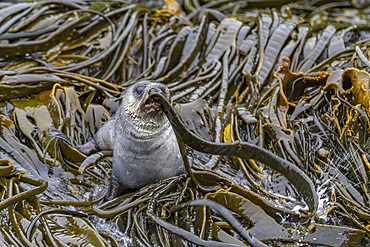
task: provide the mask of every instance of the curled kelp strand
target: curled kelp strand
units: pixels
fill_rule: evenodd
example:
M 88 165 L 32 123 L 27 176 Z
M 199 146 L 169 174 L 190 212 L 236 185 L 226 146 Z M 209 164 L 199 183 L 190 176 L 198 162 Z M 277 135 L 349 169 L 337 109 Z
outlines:
M 327 10 L 327 9 L 341 7 L 349 7 L 350 5 L 351 4 L 346 1 L 342 1 L 344 2 L 337 2 L 324 4 L 318 7 L 307 16 L 307 19 L 311 19 L 316 15 Z
M 11 223 L 15 232 L 19 238 L 22 243 L 26 246 L 30 247 L 34 245 L 28 240 L 24 234 L 23 230 L 17 219 L 14 206 L 14 202 L 8 206 L 8 212 L 10 220 Z M 20 194 L 15 192 L 18 192 L 13 190 L 15 188 L 15 184 L 13 184 L 16 177 L 14 177 L 9 180 L 7 191 L 8 199 L 16 197 Z M 0 205 L 0 210 L 4 209 Z M 26 198 L 22 198 L 22 200 L 24 199 Z
M 93 57 L 86 61 L 81 62 L 77 64 L 72 64 L 57 68 L 59 69 L 70 72 L 71 71 L 75 71 L 100 61 L 102 59 L 103 59 L 115 50 L 129 34 L 129 33 L 133 26 L 135 26 L 138 21 L 137 17 L 139 13 L 138 11 L 135 11 L 131 16 L 128 23 L 123 31 L 119 36 L 115 42 L 107 49 L 102 52 L 97 56 Z
M 139 232 L 139 237 L 140 237 L 142 242 L 146 244 L 144 245 L 150 246 L 150 241 L 138 222 L 138 215 L 142 212 L 147 209 L 148 205 L 146 204 L 145 204 L 137 210 L 134 216 L 134 224 L 136 228 Z
M 44 205 L 55 205 L 64 206 L 83 207 L 89 207 L 99 203 L 101 201 L 105 198 L 105 195 L 103 195 L 101 196 L 95 200 L 91 201 L 79 201 L 61 200 L 40 200 L 40 203 Z
M 32 7 L 25 10 L 21 13 L 13 17 L 8 21 L 6 23 L 2 23 L 1 27 L 0 28 L 0 35 L 4 33 L 7 30 L 15 23 L 26 15 L 31 12 L 33 8 Z
M 236 230 L 251 246 L 256 247 L 264 247 L 268 246 L 264 244 L 254 237 L 250 235 L 250 233 L 246 230 L 244 228 L 234 217 L 228 209 L 217 203 L 213 201 L 207 199 L 204 199 L 200 200 L 196 200 L 184 203 L 177 206 L 170 210 L 175 211 L 180 210 L 186 207 L 195 206 L 205 206 L 210 207 L 218 213 Z
M 318 197 L 314 185 L 307 175 L 289 161 L 285 160 L 274 154 L 262 148 L 252 144 L 244 142 L 228 143 L 222 143 L 218 144 L 204 140 L 195 135 L 186 128 L 181 120 L 165 97 L 158 93 L 153 93 L 152 96 L 158 96 L 166 114 L 174 129 L 184 142 L 185 143 L 198 151 L 206 153 L 219 155 L 234 156 L 246 159 L 254 159 L 261 162 L 275 170 L 282 173 L 298 190 L 302 195 L 312 213 L 315 214 L 318 204 Z
M 94 78 L 88 76 L 80 75 L 75 73 L 67 72 L 62 71 L 48 68 L 40 67 L 35 67 L 30 69 L 29 69 L 22 72 L 20 73 L 36 73 L 42 71 L 48 72 L 53 74 L 53 75 L 68 79 L 76 80 L 100 90 L 105 91 L 114 95 L 118 95 L 123 89 L 122 87 L 115 85 L 100 79 Z M 51 77 L 51 75 L 48 76 Z
M 16 247 L 20 247 L 22 246 L 20 242 L 12 232 L 10 231 L 9 227 L 5 226 L 0 226 L 0 232 L 2 233 L 3 237 L 2 239 L 4 240 L 5 239 L 11 244 Z M 5 244 L 4 242 L 4 246 L 6 246 Z
M 239 247 L 241 246 L 237 244 L 227 243 L 218 242 L 210 240 L 207 241 L 200 238 L 194 234 L 190 232 L 178 227 L 171 224 L 157 216 L 153 213 L 153 211 L 148 210 L 147 213 L 151 220 L 165 229 L 170 232 L 179 236 L 180 236 L 190 242 L 200 246 L 211 247 L 217 246 L 222 247 Z
M 356 218 L 351 215 L 344 207 L 344 206 L 336 202 L 335 201 L 334 205 L 344 212 L 340 212 L 336 210 L 336 214 L 337 213 L 351 220 L 356 225 L 364 231 L 366 231 L 369 235 L 370 231 L 367 227 L 366 227 Z
M 7 56 L 12 56 L 22 54 L 24 55 L 28 53 L 28 54 L 38 51 L 42 46 L 42 50 L 45 51 L 50 48 L 57 43 L 60 39 L 67 38 L 70 32 L 78 25 L 84 20 L 80 19 L 75 19 L 64 25 L 52 33 L 46 38 L 36 41 L 32 42 L 30 41 L 18 42 L 15 44 L 0 44 L 0 54 L 2 57 Z
M 32 3 L 20 3 L 14 4 L 10 3 L 10 5 L 5 7 L 0 10 L 1 15 L 0 22 L 1 23 L 5 20 L 10 16 L 22 11 L 23 10 L 36 4 Z
M 80 166 L 78 170 L 79 173 L 82 174 L 100 160 L 106 157 L 112 156 L 113 155 L 113 151 L 112 150 L 109 150 L 105 151 L 101 151 L 87 157 L 84 161 Z
M 171 70 L 163 77 L 158 80 L 166 81 L 170 80 L 180 73 L 184 68 L 189 67 L 191 63 L 192 63 L 199 52 L 200 51 L 202 42 L 204 41 L 206 29 L 205 25 L 206 23 L 206 16 L 203 16 L 201 20 L 200 27 L 199 25 L 198 29 L 193 29 L 197 31 L 194 38 L 193 36 L 195 35 L 189 35 L 192 39 L 192 45 L 186 53 L 186 54 L 179 62 L 175 67 L 171 68 Z M 169 63 L 169 60 L 166 62 Z M 170 53 L 169 56 L 171 55 Z
M 45 211 L 44 211 L 37 215 L 30 224 L 27 229 L 26 234 L 27 239 L 31 240 L 31 237 L 32 231 L 35 225 L 40 218 L 44 215 L 50 214 L 54 214 L 71 215 L 81 217 L 86 217 L 89 215 L 76 211 L 67 210 L 61 209 L 53 209 Z
M 217 193 L 221 190 L 226 190 L 237 194 L 250 201 L 254 204 L 259 207 L 271 217 L 273 217 L 276 221 L 280 221 L 282 217 L 291 217 L 292 219 L 299 220 L 302 216 L 302 215 L 286 209 L 278 207 L 271 203 L 267 201 L 258 193 L 252 191 L 219 175 L 214 172 L 208 171 L 197 171 L 193 171 L 193 176 L 197 178 L 199 189 L 207 193 Z M 303 214 L 303 218 L 308 215 Z
M 14 196 L 9 197 L 6 199 L 1 201 L 0 204 L 0 210 L 1 210 L 9 206 L 26 199 L 33 196 L 41 193 L 45 191 L 48 185 L 48 183 L 44 181 L 41 180 L 37 180 L 23 177 L 22 181 L 27 182 L 28 182 L 37 187 L 20 193 Z
M 122 44 L 119 45 L 114 55 L 115 58 L 119 57 L 118 58 L 114 63 L 110 63 L 110 65 L 109 67 L 102 76 L 101 78 L 104 80 L 106 80 L 113 76 L 113 75 L 117 70 L 121 64 L 124 59 L 124 58 L 126 55 L 127 51 L 132 39 L 132 32 L 130 32 L 127 39 L 126 40 L 125 44 L 122 46 Z
M 165 229 L 175 234 L 180 236 L 188 241 L 201 246 L 205 246 L 209 247 L 213 246 L 228 247 L 233 247 L 240 246 L 235 244 L 218 242 L 209 240 L 210 241 L 206 241 L 200 238 L 196 235 L 190 232 L 176 226 L 162 219 L 156 215 L 155 216 L 154 210 L 155 200 L 153 199 L 149 202 L 148 206 L 147 213 L 151 220 Z
M 103 210 L 96 208 L 90 208 L 82 210 L 84 211 L 84 212 L 89 214 L 96 215 L 102 218 L 112 218 L 122 214 L 126 212 L 130 209 L 135 207 L 141 204 L 141 203 L 145 203 L 151 199 L 149 198 L 141 198 L 143 199 L 138 199 L 132 202 L 126 204 L 117 208 L 110 210 Z

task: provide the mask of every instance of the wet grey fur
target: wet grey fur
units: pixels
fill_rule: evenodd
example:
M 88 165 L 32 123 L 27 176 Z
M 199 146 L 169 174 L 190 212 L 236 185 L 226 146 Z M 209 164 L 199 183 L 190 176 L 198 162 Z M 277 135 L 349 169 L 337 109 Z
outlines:
M 98 150 L 113 150 L 113 168 L 109 199 L 118 195 L 127 189 L 136 189 L 169 177 L 185 173 L 185 170 L 176 138 L 175 134 L 166 116 L 163 111 L 155 107 L 143 107 L 150 91 L 163 91 L 166 96 L 170 98 L 169 90 L 164 84 L 148 81 L 141 81 L 126 89 L 122 94 L 120 99 L 121 103 L 115 115 L 101 127 L 94 137 L 94 144 Z M 141 94 L 137 93 L 137 87 L 145 88 Z

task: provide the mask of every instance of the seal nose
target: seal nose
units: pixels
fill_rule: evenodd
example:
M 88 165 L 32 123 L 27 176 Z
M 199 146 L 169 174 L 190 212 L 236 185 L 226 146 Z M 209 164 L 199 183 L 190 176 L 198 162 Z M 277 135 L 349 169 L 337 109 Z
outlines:
M 156 87 L 152 87 L 151 89 L 150 87 L 149 94 L 150 95 L 154 93 L 161 93 L 159 94 L 164 93 L 164 91 Z
M 151 88 L 149 91 L 149 95 L 153 94 L 154 93 L 161 93 L 159 94 L 163 93 L 160 89 L 156 88 Z M 158 101 L 160 100 L 160 97 L 159 96 L 153 95 L 154 96 L 150 96 L 153 100 Z

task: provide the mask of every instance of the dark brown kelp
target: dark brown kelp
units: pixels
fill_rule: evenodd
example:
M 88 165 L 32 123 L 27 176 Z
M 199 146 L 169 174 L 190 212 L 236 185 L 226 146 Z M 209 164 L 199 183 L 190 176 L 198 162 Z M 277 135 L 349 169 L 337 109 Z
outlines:
M 0 230 L 0 245 L 27 246 L 194 246 L 288 246 L 367 246 L 370 242 L 369 139 L 369 83 L 370 79 L 369 42 L 370 34 L 368 1 L 280 1 L 276 0 L 224 1 L 144 1 L 44 1 L 18 3 L 0 2 L 0 207 L 2 211 Z M 111 151 L 102 151 L 87 157 L 73 147 L 88 142 L 97 130 L 116 112 L 118 95 L 128 86 L 141 79 L 157 80 L 168 85 L 176 102 L 173 109 L 166 101 L 162 103 L 175 130 L 188 174 L 167 179 L 107 202 L 103 199 L 111 174 Z

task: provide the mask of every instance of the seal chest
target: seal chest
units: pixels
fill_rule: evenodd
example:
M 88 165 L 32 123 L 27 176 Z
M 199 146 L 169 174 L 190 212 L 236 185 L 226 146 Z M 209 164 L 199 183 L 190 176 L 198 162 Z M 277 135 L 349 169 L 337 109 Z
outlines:
M 116 114 L 102 126 L 93 138 L 93 142 L 97 150 L 113 150 L 113 165 L 112 178 L 108 198 L 110 199 L 118 195 L 128 189 L 134 189 L 142 187 L 148 184 L 156 183 L 160 180 L 185 173 L 185 170 L 176 138 L 175 134 L 160 104 L 156 103 L 149 97 L 149 93 L 155 91 L 160 92 L 165 95 L 170 99 L 170 93 L 168 88 L 163 84 L 150 81 L 141 81 L 126 89 L 122 94 L 120 98 L 121 102 Z

